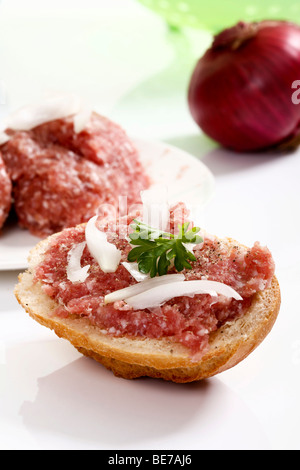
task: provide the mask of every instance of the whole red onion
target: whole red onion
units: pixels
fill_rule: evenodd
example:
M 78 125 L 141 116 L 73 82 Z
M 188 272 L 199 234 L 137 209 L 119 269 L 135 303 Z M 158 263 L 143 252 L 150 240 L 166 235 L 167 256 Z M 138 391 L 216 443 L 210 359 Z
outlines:
M 258 23 L 240 23 L 216 36 L 211 47 L 198 62 L 192 75 L 188 92 L 188 102 L 192 116 L 203 132 L 223 146 L 238 151 L 259 151 L 275 147 L 294 148 L 300 144 L 300 92 L 294 89 L 300 86 L 300 26 L 285 21 L 263 21 Z

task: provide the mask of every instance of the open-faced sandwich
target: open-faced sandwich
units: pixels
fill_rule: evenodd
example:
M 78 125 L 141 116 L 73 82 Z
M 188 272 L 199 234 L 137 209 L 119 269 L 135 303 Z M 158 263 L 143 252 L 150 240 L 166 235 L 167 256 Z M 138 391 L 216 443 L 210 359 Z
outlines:
M 270 331 L 276 319 L 280 305 L 280 289 L 274 273 L 274 262 L 268 249 L 257 243 L 248 248 L 230 239 L 219 239 L 194 226 L 183 203 L 168 208 L 162 203 L 155 210 L 155 218 L 160 212 L 160 217 L 151 224 L 147 204 L 115 221 L 94 216 L 88 222 L 52 235 L 40 242 L 31 252 L 28 270 L 20 275 L 15 291 L 17 299 L 34 320 L 54 330 L 57 335 L 68 340 L 82 353 L 95 359 L 119 376 L 126 378 L 146 376 L 180 382 L 188 382 L 210 377 L 235 365 L 256 348 Z M 147 190 L 142 197 L 147 200 Z

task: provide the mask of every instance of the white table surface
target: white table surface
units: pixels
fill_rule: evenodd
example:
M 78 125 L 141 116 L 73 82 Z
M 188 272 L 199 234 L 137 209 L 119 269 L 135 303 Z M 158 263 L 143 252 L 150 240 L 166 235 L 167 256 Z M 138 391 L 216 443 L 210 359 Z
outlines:
M 149 379 L 129 381 L 116 378 L 97 363 L 83 357 L 67 343 L 29 318 L 15 300 L 13 291 L 19 271 L 0 271 L 0 449 L 299 449 L 300 445 L 300 314 L 298 294 L 300 283 L 300 151 L 287 155 L 244 156 L 222 150 L 200 133 L 191 118 L 186 104 L 186 89 L 195 61 L 210 43 L 210 34 L 206 32 L 186 31 L 182 35 L 168 32 L 163 21 L 133 0 L 37 1 L 3 0 L 0 5 L 0 57 L 1 115 L 26 103 L 46 90 L 74 91 L 92 102 L 97 110 L 117 121 L 132 135 L 147 139 L 165 141 L 191 153 L 204 162 L 215 175 L 217 191 L 202 212 L 202 226 L 219 236 L 230 235 L 245 244 L 253 244 L 257 239 L 272 250 L 282 291 L 282 305 L 279 317 L 270 335 L 249 357 L 236 367 L 202 383 L 180 385 Z

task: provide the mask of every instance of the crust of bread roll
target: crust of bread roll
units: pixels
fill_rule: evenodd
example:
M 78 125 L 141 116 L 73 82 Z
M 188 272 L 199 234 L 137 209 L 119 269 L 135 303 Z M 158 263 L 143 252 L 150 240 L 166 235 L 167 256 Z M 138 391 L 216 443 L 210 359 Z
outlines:
M 119 337 L 112 337 L 98 327 L 91 325 L 88 319 L 75 316 L 64 318 L 57 317 L 53 313 L 57 307 L 57 303 L 44 293 L 39 282 L 33 283 L 35 267 L 40 261 L 52 235 L 38 244 L 31 252 L 29 258 L 29 267 L 27 271 L 19 275 L 19 281 L 15 288 L 15 296 L 21 305 L 32 318 L 41 324 L 53 330 L 59 337 L 67 339 L 79 352 L 96 360 L 112 371 L 117 376 L 130 379 L 146 376 L 180 383 L 191 382 L 211 377 L 234 366 L 244 359 L 259 345 L 272 329 L 280 309 L 281 298 L 279 284 L 275 275 L 270 287 L 256 294 L 250 307 L 244 316 L 233 321 L 226 323 L 210 335 L 208 352 L 197 362 L 193 362 L 186 348 L 180 344 L 176 344 L 167 338 L 158 339 Z

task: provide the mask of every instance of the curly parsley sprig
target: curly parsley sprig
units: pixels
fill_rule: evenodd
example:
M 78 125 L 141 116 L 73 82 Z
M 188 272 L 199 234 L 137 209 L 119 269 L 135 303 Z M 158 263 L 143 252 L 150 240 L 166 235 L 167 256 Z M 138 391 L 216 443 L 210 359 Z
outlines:
M 140 272 L 146 274 L 150 273 L 150 277 L 154 277 L 158 274 L 159 276 L 167 274 L 169 268 L 173 259 L 175 269 L 180 272 L 185 268 L 190 270 L 192 267 L 189 261 L 196 261 L 194 254 L 188 250 L 184 244 L 198 244 L 203 241 L 202 237 L 196 234 L 200 231 L 200 227 L 194 227 L 189 230 L 189 222 L 178 225 L 179 231 L 177 235 L 175 235 L 150 227 L 144 223 L 135 219 L 131 227 L 135 230 L 129 234 L 131 244 L 136 246 L 128 253 L 128 262 L 138 262 L 138 268 Z

